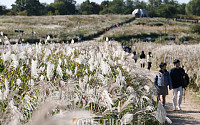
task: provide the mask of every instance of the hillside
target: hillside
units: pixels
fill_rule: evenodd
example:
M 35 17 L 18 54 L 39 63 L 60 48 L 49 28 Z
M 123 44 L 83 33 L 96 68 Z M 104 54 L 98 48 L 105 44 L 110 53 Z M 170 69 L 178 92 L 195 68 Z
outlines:
M 74 38 L 78 38 L 79 35 L 86 36 L 92 35 L 101 31 L 104 31 L 107 27 L 111 27 L 111 26 L 122 22 L 126 22 L 134 17 L 131 15 L 77 15 L 69 16 L 71 15 L 68 16 L 0 16 L 0 31 L 1 31 L 8 35 L 9 38 L 18 38 L 18 33 L 13 31 L 16 29 L 20 29 L 24 31 L 23 35 L 23 37 L 21 33 L 21 37 L 25 39 L 32 39 L 32 29 L 33 31 L 33 39 L 46 39 L 47 35 L 51 35 L 51 38 L 54 38 L 56 42 L 57 41 L 59 42 L 62 40 L 68 40 Z

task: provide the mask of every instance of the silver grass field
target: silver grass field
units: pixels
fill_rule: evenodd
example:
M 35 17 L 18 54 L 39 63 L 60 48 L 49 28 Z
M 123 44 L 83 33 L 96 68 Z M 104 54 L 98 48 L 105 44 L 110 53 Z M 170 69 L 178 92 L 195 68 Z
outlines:
M 20 125 L 24 124 L 31 125 L 74 125 L 78 124 L 82 125 L 107 124 L 111 123 L 116 125 L 131 124 L 158 124 L 167 122 L 171 123 L 170 119 L 166 117 L 166 111 L 160 102 L 153 102 L 153 95 L 155 92 L 155 88 L 151 83 L 146 74 L 139 69 L 137 69 L 132 59 L 128 59 L 128 53 L 124 52 L 119 43 L 114 41 L 102 42 L 89 41 L 89 42 L 70 44 L 53 44 L 17 45 L 9 45 L 1 48 L 0 59 L 1 70 L 0 79 L 0 124 L 5 125 Z
M 199 77 L 200 71 L 200 65 L 199 61 L 200 55 L 199 56 L 200 50 L 200 45 L 198 44 L 194 44 L 176 45 L 172 44 L 165 45 L 153 43 L 137 43 L 135 44 L 136 48 L 136 50 L 139 54 L 143 49 L 147 54 L 150 50 L 153 54 L 153 57 L 152 62 L 153 66 L 155 69 L 159 67 L 160 62 L 165 62 L 169 65 L 168 66 L 169 69 L 173 67 L 173 60 L 176 59 L 180 59 L 182 67 L 183 65 L 184 67 L 184 68 L 190 77 L 190 85 L 189 87 L 193 88 L 194 91 L 199 91 L 200 85 L 200 75 Z

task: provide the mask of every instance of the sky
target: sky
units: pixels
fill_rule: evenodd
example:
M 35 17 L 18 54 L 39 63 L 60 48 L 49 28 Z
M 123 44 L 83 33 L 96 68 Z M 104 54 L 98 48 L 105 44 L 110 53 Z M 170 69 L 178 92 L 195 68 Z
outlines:
M 11 5 L 15 3 L 16 0 L 0 0 L 0 5 L 4 5 L 8 8 L 11 8 Z M 55 1 L 53 0 L 38 0 L 42 3 L 46 3 L 49 4 Z M 191 0 L 178 0 L 179 3 L 187 3 Z M 90 0 L 90 1 L 98 3 L 100 3 L 105 0 Z M 78 2 L 76 3 L 81 3 L 86 0 L 74 0 Z M 143 0 L 147 2 L 149 0 Z

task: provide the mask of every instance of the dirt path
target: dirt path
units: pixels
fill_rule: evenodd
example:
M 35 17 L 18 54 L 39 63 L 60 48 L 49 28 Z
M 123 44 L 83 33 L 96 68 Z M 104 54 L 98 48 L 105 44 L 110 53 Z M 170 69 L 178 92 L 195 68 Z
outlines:
M 191 93 L 187 91 L 185 93 L 185 100 L 183 96 L 182 105 L 181 103 L 182 110 L 180 111 L 173 111 L 172 108 L 172 91 L 169 91 L 169 94 L 166 99 L 167 103 L 166 104 L 166 109 L 168 116 L 172 121 L 173 123 L 171 124 L 176 125 L 186 125 L 190 124 L 195 125 L 200 125 L 200 107 L 199 100 L 193 97 Z
M 99 37 L 95 38 L 94 39 L 94 40 L 99 41 L 99 40 L 103 40 L 104 34 L 100 35 Z

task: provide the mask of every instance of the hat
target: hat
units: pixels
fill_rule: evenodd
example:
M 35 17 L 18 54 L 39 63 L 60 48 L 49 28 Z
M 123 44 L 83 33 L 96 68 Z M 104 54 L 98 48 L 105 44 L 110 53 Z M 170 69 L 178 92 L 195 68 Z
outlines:
M 173 64 L 176 64 L 180 62 L 180 60 L 176 59 L 173 61 Z

